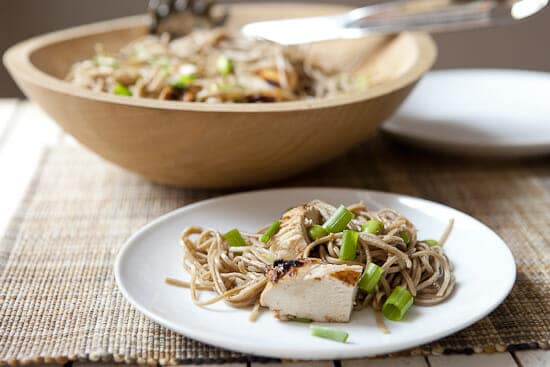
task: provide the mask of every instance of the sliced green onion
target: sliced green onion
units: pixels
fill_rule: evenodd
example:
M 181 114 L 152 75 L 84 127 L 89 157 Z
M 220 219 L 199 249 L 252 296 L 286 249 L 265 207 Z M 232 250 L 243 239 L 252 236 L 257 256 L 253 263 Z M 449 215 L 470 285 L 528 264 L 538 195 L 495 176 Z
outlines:
M 332 340 L 344 343 L 346 342 L 349 336 L 347 332 L 333 328 L 317 326 L 318 325 L 311 325 L 312 334 L 310 335 L 314 336 Z
M 150 54 L 148 50 L 146 49 L 144 45 L 140 44 L 138 44 L 134 46 L 134 49 L 136 53 L 136 56 L 141 60 L 145 60 L 150 58 Z
M 154 63 L 163 66 L 169 66 L 170 64 L 170 60 L 168 57 L 164 56 L 160 56 L 155 58 L 151 61 Z
M 113 91 L 113 93 L 117 95 L 132 96 L 132 94 L 130 90 L 125 86 L 123 84 L 117 83 L 114 88 Z
M 118 66 L 118 63 L 116 59 L 112 57 L 99 55 L 94 58 L 94 62 L 98 65 L 100 66 L 104 66 L 113 67 L 114 68 Z
M 346 208 L 345 206 L 341 205 L 329 219 L 323 224 L 323 228 L 329 232 L 332 233 L 342 232 L 346 227 L 347 225 L 354 217 L 353 213 Z
M 192 75 L 182 75 L 178 80 L 176 83 L 172 84 L 172 87 L 181 88 L 183 89 L 184 88 L 193 83 L 196 79 L 196 77 Z
M 397 321 L 402 320 L 405 315 L 413 303 L 414 299 L 409 291 L 403 287 L 397 286 L 385 302 L 382 308 L 382 312 L 384 316 L 388 319 L 393 321 Z
M 356 257 L 357 245 L 359 234 L 358 232 L 350 230 L 343 230 L 342 244 L 340 249 L 339 258 L 341 260 L 354 260 Z
M 362 227 L 362 231 L 377 235 L 381 233 L 384 229 L 384 225 L 381 221 L 375 220 L 369 220 L 363 224 Z
M 410 243 L 410 237 L 409 233 L 405 231 L 401 231 L 399 234 L 399 235 L 407 245 Z
M 316 240 L 325 236 L 329 234 L 328 233 L 321 225 L 313 225 L 313 226 L 309 228 L 308 232 L 310 239 L 315 240 Z
M 226 76 L 232 73 L 233 69 L 233 60 L 227 57 L 222 55 L 223 56 L 219 56 L 216 62 L 217 69 L 220 74 L 224 76 Z
M 358 89 L 366 89 L 369 87 L 370 83 L 370 78 L 367 76 L 363 74 L 364 75 L 359 75 L 354 78 L 352 82 L 353 86 L 357 88 Z
M 431 239 L 427 239 L 420 242 L 423 242 L 431 246 L 435 246 L 439 244 L 437 240 Z
M 170 69 L 169 65 L 162 65 L 160 69 L 163 75 L 164 76 L 166 77 L 170 75 Z
M 246 246 L 246 242 L 245 241 L 238 230 L 236 229 L 232 229 L 223 235 L 223 237 L 227 242 L 229 246 L 236 246 L 234 247 Z
M 220 91 L 224 92 L 228 92 L 234 89 L 234 86 L 230 84 L 226 83 L 221 83 L 219 86 Z
M 366 266 L 366 267 L 360 280 L 358 284 L 359 288 L 369 293 L 373 293 L 378 283 L 383 272 L 383 268 L 371 262 Z
M 260 239 L 262 242 L 267 243 L 279 229 L 280 227 L 280 222 L 277 220 L 271 224 L 271 225 L 265 232 L 261 237 Z
M 310 323 L 313 321 L 310 319 L 300 317 L 290 316 L 288 318 L 289 321 L 305 323 Z

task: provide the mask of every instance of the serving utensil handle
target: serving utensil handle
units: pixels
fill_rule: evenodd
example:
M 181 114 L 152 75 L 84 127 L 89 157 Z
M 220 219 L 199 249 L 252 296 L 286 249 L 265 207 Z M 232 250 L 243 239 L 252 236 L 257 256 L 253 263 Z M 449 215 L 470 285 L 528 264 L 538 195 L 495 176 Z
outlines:
M 343 34 L 348 33 L 350 37 L 371 33 L 393 33 L 408 30 L 423 30 L 433 32 L 447 31 L 505 24 L 525 18 L 539 11 L 547 5 L 548 0 L 481 0 L 471 1 L 449 0 L 399 0 L 390 2 L 358 8 L 342 16 L 341 22 Z
M 398 0 L 359 8 L 346 13 L 324 16 L 265 21 L 247 24 L 241 29 L 246 36 L 261 38 L 288 45 L 349 38 L 359 38 L 372 33 L 396 33 L 409 30 L 420 30 L 432 32 L 449 31 L 495 25 L 501 25 L 525 18 L 537 12 L 546 6 L 549 0 L 475 0 L 471 1 L 457 0 Z

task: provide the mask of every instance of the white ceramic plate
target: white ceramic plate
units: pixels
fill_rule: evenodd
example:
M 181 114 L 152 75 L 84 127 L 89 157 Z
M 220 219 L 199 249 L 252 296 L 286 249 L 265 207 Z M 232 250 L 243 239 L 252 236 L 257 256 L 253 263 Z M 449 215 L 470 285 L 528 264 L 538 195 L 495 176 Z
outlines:
M 445 151 L 469 155 L 489 155 L 495 157 L 514 157 L 536 155 L 550 153 L 550 73 L 515 70 L 483 69 L 458 69 L 431 72 L 424 77 L 411 95 L 390 121 L 383 125 L 383 129 L 402 140 L 418 145 Z
M 484 317 L 503 301 L 511 289 L 515 279 L 515 264 L 511 253 L 503 241 L 490 229 L 472 217 L 446 206 L 421 199 L 396 194 L 346 189 L 314 188 L 299 188 L 249 192 L 221 197 L 187 206 L 160 217 L 133 235 L 120 251 L 115 264 L 115 274 L 119 288 L 129 302 L 151 319 L 170 329 L 206 343 L 241 352 L 270 357 L 294 359 L 338 359 L 369 356 L 397 351 L 432 341 L 462 329 Z M 317 198 L 335 204 L 349 204 L 363 200 L 371 209 L 387 207 L 396 209 L 411 219 L 418 226 L 420 238 L 438 238 L 451 218 L 455 218 L 455 227 L 445 247 L 454 268 L 457 286 L 453 294 L 445 303 L 431 307 L 412 307 L 404 322 L 387 322 L 391 334 L 385 335 L 377 328 L 371 309 L 354 313 L 350 324 L 332 324 L 350 333 L 348 343 L 344 344 L 311 336 L 309 326 L 301 323 L 277 321 L 268 311 L 264 311 L 255 323 L 247 321 L 251 310 L 235 309 L 221 303 L 205 308 L 194 306 L 189 298 L 189 291 L 164 284 L 163 279 L 168 276 L 183 279 L 188 279 L 180 264 L 182 253 L 179 242 L 179 235 L 184 227 L 193 224 L 211 227 L 223 231 L 236 227 L 246 231 L 254 231 L 266 223 L 270 223 L 289 207 Z

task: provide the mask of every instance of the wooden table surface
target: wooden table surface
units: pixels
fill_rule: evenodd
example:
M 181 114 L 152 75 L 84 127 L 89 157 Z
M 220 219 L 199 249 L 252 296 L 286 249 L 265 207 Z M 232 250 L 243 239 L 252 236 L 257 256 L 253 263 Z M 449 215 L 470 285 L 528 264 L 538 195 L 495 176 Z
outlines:
M 6 226 L 17 207 L 40 159 L 44 147 L 63 141 L 73 144 L 78 144 L 61 131 L 54 122 L 35 105 L 29 102 L 10 99 L 0 99 L 0 169 L 2 179 L 0 185 L 0 235 L 4 233 Z M 507 353 L 439 356 L 398 358 L 394 359 L 370 359 L 360 360 L 316 362 L 304 362 L 288 363 L 294 367 L 310 366 L 317 367 L 341 366 L 348 367 L 370 366 L 375 367 L 464 367 L 480 366 L 489 367 L 550 367 L 550 351 L 535 350 L 533 351 L 519 351 Z M 103 363 L 75 363 L 71 365 L 94 367 L 102 367 L 108 365 Z M 247 364 L 232 364 L 225 366 L 245 367 Z M 261 366 L 280 366 L 280 364 L 261 364 Z

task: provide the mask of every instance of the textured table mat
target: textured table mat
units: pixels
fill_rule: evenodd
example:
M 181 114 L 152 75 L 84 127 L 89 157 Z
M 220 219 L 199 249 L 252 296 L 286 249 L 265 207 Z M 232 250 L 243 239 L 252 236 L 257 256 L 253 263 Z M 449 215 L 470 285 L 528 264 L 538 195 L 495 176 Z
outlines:
M 26 196 L 0 244 L 0 362 L 16 363 L 78 360 L 129 362 L 160 364 L 243 361 L 257 358 L 208 346 L 176 334 L 148 320 L 129 305 L 117 290 L 112 270 L 112 263 L 118 248 L 137 229 L 155 217 L 188 203 L 226 193 L 218 191 L 183 190 L 156 185 L 105 162 L 80 147 L 59 146 L 46 153 Z M 389 191 L 417 196 L 444 203 L 475 216 L 499 233 L 513 251 L 518 267 L 517 282 L 510 296 L 495 312 L 473 326 L 444 339 L 403 354 L 423 354 L 489 352 L 519 349 L 550 348 L 550 157 L 510 162 L 495 162 L 445 157 L 396 146 L 378 138 L 355 149 L 345 156 L 291 179 L 275 183 L 271 186 L 340 186 Z

